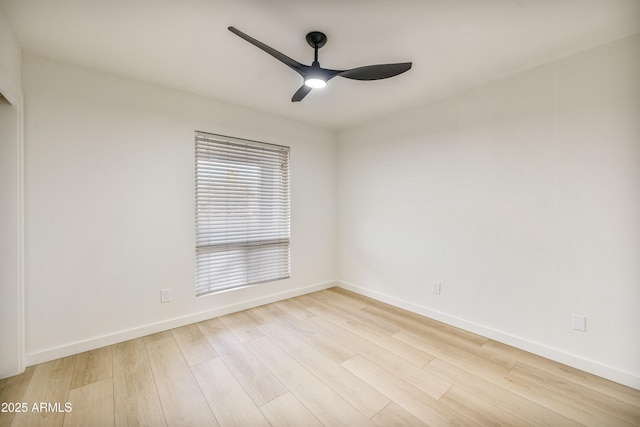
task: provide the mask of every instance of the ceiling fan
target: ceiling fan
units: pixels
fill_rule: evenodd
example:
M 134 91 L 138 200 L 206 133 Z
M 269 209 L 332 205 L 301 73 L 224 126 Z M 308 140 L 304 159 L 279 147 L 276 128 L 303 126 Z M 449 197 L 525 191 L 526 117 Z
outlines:
M 232 26 L 227 28 L 233 33 L 259 48 L 294 70 L 303 77 L 304 83 L 295 93 L 292 98 L 292 102 L 300 102 L 312 89 L 324 87 L 328 81 L 334 77 L 338 76 L 356 80 L 377 80 L 392 77 L 408 71 L 412 67 L 412 62 L 372 65 L 359 67 L 347 70 L 333 70 L 320 67 L 318 60 L 318 49 L 326 45 L 327 37 L 323 32 L 313 31 L 306 35 L 306 41 L 314 50 L 314 60 L 311 66 L 301 64 L 267 45 L 253 38 Z

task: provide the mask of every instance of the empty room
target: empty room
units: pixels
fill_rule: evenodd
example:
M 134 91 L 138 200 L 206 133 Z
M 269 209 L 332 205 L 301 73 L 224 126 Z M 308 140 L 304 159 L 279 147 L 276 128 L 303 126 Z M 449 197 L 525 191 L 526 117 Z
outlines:
M 0 426 L 485 426 L 640 426 L 640 2 L 636 0 L 360 0 L 338 1 L 249 0 L 0 0 Z

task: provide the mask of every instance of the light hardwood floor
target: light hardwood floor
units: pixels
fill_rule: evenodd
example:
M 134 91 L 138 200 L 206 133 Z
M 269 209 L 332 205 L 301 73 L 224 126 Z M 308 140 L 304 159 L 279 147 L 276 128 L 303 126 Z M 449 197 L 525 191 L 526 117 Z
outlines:
M 333 288 L 30 367 L 24 374 L 0 381 L 0 402 L 26 402 L 27 413 L 0 413 L 0 426 L 164 426 L 364 426 L 477 425 L 540 426 L 640 426 L 640 392 L 473 334 L 337 288 Z M 32 411 L 34 402 L 54 403 L 53 411 Z M 65 403 L 70 403 L 71 412 L 65 412 Z

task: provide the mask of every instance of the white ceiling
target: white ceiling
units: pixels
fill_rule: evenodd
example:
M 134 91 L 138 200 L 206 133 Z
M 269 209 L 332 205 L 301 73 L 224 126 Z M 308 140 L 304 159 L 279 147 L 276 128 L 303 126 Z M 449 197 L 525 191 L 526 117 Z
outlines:
M 640 0 L 245 0 L 0 0 L 0 9 L 26 52 L 203 95 L 227 102 L 335 129 L 341 128 L 413 105 L 419 104 L 601 44 L 640 32 Z M 387 80 L 366 82 L 335 78 L 323 90 L 315 90 L 299 103 L 289 101 L 302 82 L 298 74 L 227 30 L 230 24 L 302 63 L 311 64 L 314 51 L 306 44 L 305 34 L 316 29 L 327 34 L 329 43 L 319 51 L 321 65 L 327 68 L 346 69 L 369 64 L 412 61 L 414 66 L 409 72 Z

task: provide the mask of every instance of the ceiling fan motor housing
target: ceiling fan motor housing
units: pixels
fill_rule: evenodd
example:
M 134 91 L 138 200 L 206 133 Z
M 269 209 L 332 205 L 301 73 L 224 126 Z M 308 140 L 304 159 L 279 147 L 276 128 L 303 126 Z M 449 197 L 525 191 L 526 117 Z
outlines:
M 325 34 L 321 32 L 317 31 L 312 31 L 306 35 L 306 40 L 309 45 L 313 48 L 319 48 L 323 47 L 326 43 L 327 42 L 327 38 Z

